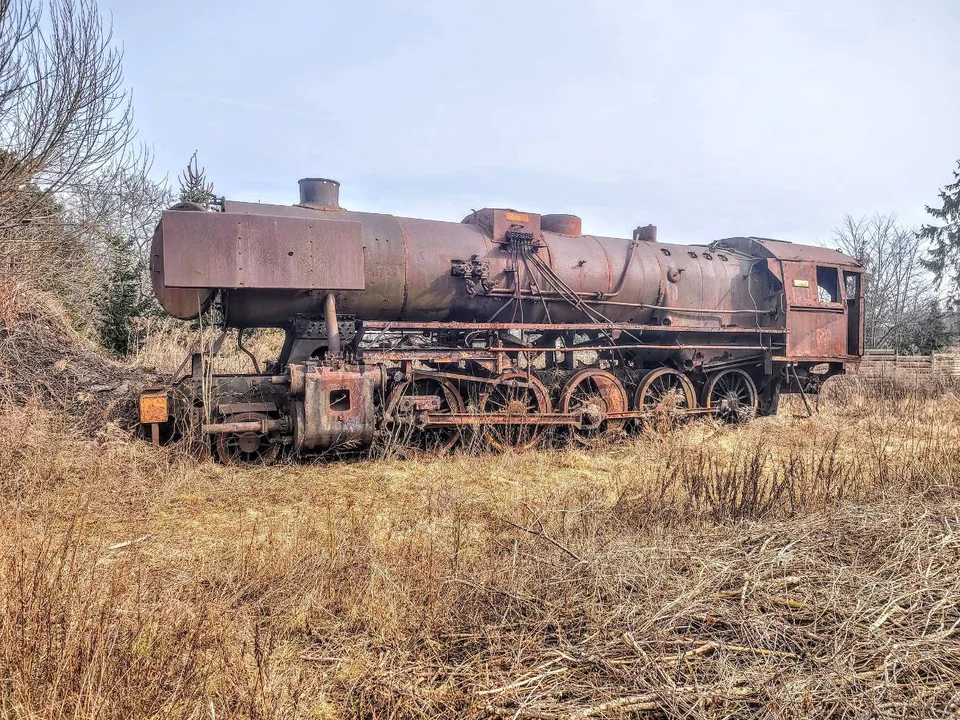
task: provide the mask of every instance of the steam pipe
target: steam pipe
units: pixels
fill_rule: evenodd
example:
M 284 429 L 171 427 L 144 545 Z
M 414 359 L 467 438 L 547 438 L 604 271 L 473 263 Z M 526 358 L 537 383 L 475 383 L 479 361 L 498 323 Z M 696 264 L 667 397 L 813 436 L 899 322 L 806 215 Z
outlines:
M 339 355 L 341 351 L 341 340 L 339 326 L 337 319 L 335 299 L 333 293 L 326 294 L 324 305 L 324 316 L 326 328 L 328 344 L 328 353 L 332 355 Z

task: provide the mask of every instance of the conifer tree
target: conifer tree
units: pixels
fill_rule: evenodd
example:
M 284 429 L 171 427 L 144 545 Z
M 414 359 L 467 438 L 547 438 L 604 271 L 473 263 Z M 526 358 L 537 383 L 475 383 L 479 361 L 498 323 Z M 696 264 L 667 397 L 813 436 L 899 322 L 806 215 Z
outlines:
M 144 313 L 151 304 L 141 293 L 141 279 L 143 271 L 143 265 L 130 241 L 119 236 L 111 236 L 108 241 L 110 255 L 109 264 L 100 297 L 97 304 L 101 314 L 99 330 L 100 342 L 104 347 L 121 357 L 126 355 L 133 349 L 130 320 Z
M 939 193 L 941 203 L 940 207 L 926 206 L 927 211 L 939 224 L 924 224 L 919 233 L 920 237 L 930 243 L 929 254 L 923 264 L 934 273 L 938 286 L 947 275 L 951 283 L 950 291 L 953 304 L 960 304 L 960 160 L 957 160 L 957 169 L 953 171 L 954 182 L 945 186 Z
M 207 181 L 204 168 L 198 168 L 197 153 L 196 150 L 179 178 L 180 186 L 179 198 L 181 202 L 191 202 L 206 206 L 211 205 L 215 199 L 213 184 Z

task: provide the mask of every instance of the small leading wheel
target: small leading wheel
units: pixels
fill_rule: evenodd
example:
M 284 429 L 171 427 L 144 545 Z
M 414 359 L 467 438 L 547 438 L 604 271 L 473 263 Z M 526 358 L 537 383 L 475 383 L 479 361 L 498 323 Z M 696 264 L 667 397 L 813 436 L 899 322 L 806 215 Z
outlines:
M 565 385 L 560 397 L 560 411 L 565 414 L 581 413 L 581 423 L 573 428 L 573 437 L 579 444 L 592 445 L 608 441 L 622 431 L 625 424 L 625 419 L 607 419 L 608 413 L 625 412 L 628 407 L 628 396 L 621 382 L 612 374 L 604 370 L 587 368 L 575 373 Z
M 270 464 L 276 460 L 280 453 L 281 445 L 277 442 L 271 442 L 270 435 L 258 431 L 239 433 L 228 433 L 218 435 L 215 442 L 217 456 L 224 465 L 249 465 Z M 259 421 L 269 419 L 267 414 L 250 412 L 227 415 L 222 422 L 242 422 Z
M 508 423 L 490 423 L 483 426 L 483 433 L 489 447 L 496 450 L 503 450 L 509 447 L 517 449 L 530 449 L 540 443 L 546 432 L 545 428 L 532 424 L 508 422 L 510 418 L 524 418 L 531 415 L 550 413 L 549 393 L 545 386 L 533 376 L 521 371 L 508 371 L 499 376 L 494 383 L 488 385 L 480 397 L 480 413 L 506 415 Z
M 411 380 L 395 384 L 388 397 L 385 408 L 385 416 L 391 420 L 393 432 L 391 437 L 403 445 L 409 445 L 426 450 L 433 450 L 443 453 L 450 451 L 460 439 L 460 428 L 456 426 L 439 426 L 420 428 L 415 425 L 416 416 L 415 397 L 437 397 L 439 401 L 439 409 L 430 412 L 450 414 L 464 412 L 464 404 L 456 385 L 448 378 L 437 378 L 418 375 Z
M 758 395 L 755 383 L 747 372 L 740 369 L 730 369 L 721 372 L 710 378 L 704 390 L 703 398 L 705 407 L 710 408 L 716 408 L 718 417 L 727 422 L 745 422 L 751 419 L 756 415 L 758 406 Z
M 671 430 L 686 419 L 688 410 L 696 408 L 696 394 L 694 386 L 687 376 L 673 368 L 658 368 L 644 377 L 637 390 L 635 397 L 635 408 L 646 413 L 641 421 L 643 428 L 649 431 L 664 429 Z

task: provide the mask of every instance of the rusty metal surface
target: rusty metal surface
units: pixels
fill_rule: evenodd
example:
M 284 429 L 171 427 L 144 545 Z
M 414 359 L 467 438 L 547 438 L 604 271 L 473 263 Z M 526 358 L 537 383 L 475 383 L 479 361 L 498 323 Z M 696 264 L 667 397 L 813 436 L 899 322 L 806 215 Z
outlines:
M 441 403 L 438 395 L 407 395 L 399 398 L 396 404 L 397 411 L 401 413 L 409 412 L 413 410 L 420 410 L 439 411 Z
M 298 447 L 309 449 L 318 447 L 327 448 L 338 446 L 367 446 L 372 441 L 375 427 L 374 392 L 380 385 L 383 376 L 379 372 L 364 371 L 354 366 L 342 367 L 331 367 L 309 364 L 304 367 L 303 378 L 304 387 L 303 400 L 299 405 L 295 421 L 295 442 Z
M 248 202 L 225 199 L 223 205 L 225 213 L 230 214 L 238 213 L 242 214 L 308 218 L 313 217 L 318 217 L 317 208 L 310 208 L 299 205 L 282 205 Z
M 205 434 L 220 434 L 247 433 L 260 433 L 265 434 L 279 429 L 281 424 L 279 420 L 264 419 L 257 420 L 203 424 L 200 430 Z
M 832 250 L 752 237 L 729 238 L 707 245 L 658 244 L 654 226 L 638 228 L 629 239 L 584 235 L 579 218 L 486 207 L 455 223 L 347 211 L 340 207 L 334 182 L 304 180 L 300 205 L 291 207 L 225 201 L 223 213 L 169 211 L 157 229 L 151 261 L 155 289 L 165 309 L 188 318 L 221 290 L 226 327 L 281 327 L 289 334 L 267 388 L 244 376 L 217 377 L 215 398 L 225 421 L 203 428 L 216 434 L 217 448 L 239 438 L 237 458 L 275 456 L 282 444 L 302 449 L 356 449 L 369 446 L 377 430 L 409 430 L 426 445 L 448 448 L 458 440 L 457 425 L 481 425 L 491 447 L 534 445 L 549 425 L 573 427 L 573 434 L 591 438 L 610 429 L 639 426 L 654 416 L 635 397 L 655 373 L 670 372 L 687 380 L 684 416 L 718 411 L 697 406 L 697 398 L 722 371 L 748 372 L 767 408 L 788 367 L 805 374 L 814 363 L 827 362 L 833 374 L 861 354 L 863 298 L 847 298 L 843 272 L 863 273 L 855 260 Z M 825 268 L 833 268 L 839 285 L 828 302 L 816 288 Z M 193 397 L 197 407 L 205 400 L 201 388 Z M 326 330 L 330 326 L 341 332 L 341 343 Z
M 860 264 L 853 258 L 833 249 L 792 243 L 787 241 L 753 237 L 735 237 L 718 240 L 718 246 L 735 249 L 757 258 L 773 258 L 790 261 L 803 261 L 848 267 L 861 268 Z
M 601 433 L 609 435 L 623 429 L 623 420 L 608 420 L 610 413 L 627 411 L 629 403 L 626 390 L 622 382 L 610 372 L 595 368 L 586 368 L 574 373 L 566 382 L 560 394 L 559 409 L 562 414 L 570 414 L 579 410 L 581 416 L 578 431 L 574 437 L 585 439 Z
M 540 214 L 498 208 L 484 208 L 472 213 L 463 220 L 463 224 L 468 224 L 480 226 L 488 233 L 494 243 L 500 243 L 504 241 L 508 230 L 513 230 L 532 233 L 535 237 L 541 233 Z
M 474 426 L 497 425 L 514 425 L 575 426 L 581 423 L 581 413 L 546 413 L 524 414 L 482 413 L 440 413 L 424 412 L 418 417 L 424 426 L 447 426 L 451 425 Z M 654 414 L 647 410 L 614 411 L 606 415 L 605 419 L 623 421 L 633 419 L 642 419 L 650 417 Z M 720 411 L 717 407 L 692 407 L 684 409 L 683 416 L 714 415 Z
M 662 295 L 657 304 L 665 307 L 654 312 L 653 317 L 656 322 L 688 327 L 720 328 L 725 325 L 752 327 L 757 325 L 757 303 L 750 298 L 744 278 L 750 274 L 750 265 L 731 253 L 712 251 L 706 247 L 658 243 L 644 245 L 657 253 L 667 271 Z M 760 304 L 760 309 L 768 312 L 771 306 Z M 769 319 L 759 324 L 770 325 Z
M 564 350 L 556 348 L 520 348 L 497 347 L 481 350 L 393 350 L 362 350 L 362 360 L 367 363 L 410 361 L 423 361 L 453 363 L 464 361 L 490 361 L 508 355 L 518 355 L 531 357 Z M 733 351 L 747 351 L 759 353 L 779 350 L 781 346 L 730 344 L 717 343 L 713 344 L 650 344 L 586 345 L 568 349 L 582 352 L 621 353 L 631 351 L 656 351 L 666 353 L 672 351 L 714 351 L 718 353 Z
M 325 178 L 304 178 L 299 181 L 299 190 L 300 204 L 315 209 L 334 210 L 339 209 L 339 191 L 340 185 L 337 181 Z
M 163 270 L 164 247 L 163 228 L 162 223 L 157 226 L 152 240 L 149 266 L 152 287 L 159 304 L 171 315 L 179 319 L 190 320 L 197 318 L 200 314 L 208 308 L 215 294 L 215 288 L 180 288 L 169 286 Z
M 543 232 L 548 232 L 573 237 L 578 237 L 582 235 L 582 221 L 580 217 L 570 214 L 550 214 L 541 216 L 541 228 Z
M 276 413 L 278 410 L 277 404 L 273 402 L 239 402 L 235 403 L 222 403 L 218 404 L 217 408 L 220 413 L 224 415 L 228 415 L 244 413 Z
M 611 333 L 618 331 L 624 332 L 643 331 L 671 334 L 689 331 L 689 328 L 633 323 L 515 323 L 497 322 L 493 323 L 386 321 L 365 321 L 361 324 L 364 330 L 386 331 L 391 330 L 399 331 L 403 330 L 498 331 L 524 331 L 541 332 L 545 331 L 566 332 L 583 332 L 587 331 Z M 785 333 L 784 328 L 752 327 L 724 327 L 724 333 L 747 334 L 780 335 Z
M 847 356 L 848 317 L 842 295 L 844 291 L 841 282 L 838 288 L 841 295 L 838 302 L 821 302 L 818 297 L 817 272 L 817 262 L 783 262 L 784 291 L 786 299 L 789 331 L 786 355 L 792 359 L 827 357 L 839 358 Z
M 168 392 L 166 388 L 154 389 L 143 391 L 139 398 L 139 415 L 141 423 L 146 424 L 165 423 L 169 419 L 170 413 Z
M 753 279 L 743 279 L 756 271 L 750 258 L 776 260 L 766 265 L 774 275 L 781 262 L 801 258 L 851 267 L 854 261 L 835 251 L 758 238 L 729 238 L 709 246 L 681 246 L 640 240 L 582 235 L 575 215 L 547 215 L 486 207 L 467 216 L 461 224 L 354 212 L 335 207 L 291 207 L 226 201 L 216 223 L 235 215 L 326 222 L 330 232 L 346 223 L 360 223 L 364 265 L 364 292 L 350 291 L 340 279 L 328 282 L 305 281 L 312 273 L 289 267 L 283 277 L 252 290 L 236 281 L 229 295 L 230 323 L 237 326 L 279 326 L 296 314 L 320 314 L 323 290 L 342 290 L 337 299 L 340 310 L 368 320 L 447 321 L 464 322 L 502 320 L 518 324 L 586 321 L 585 311 L 572 306 L 549 278 L 515 253 L 508 241 L 509 232 L 529 235 L 537 257 L 596 315 L 617 322 L 728 330 L 756 326 L 758 313 L 776 310 L 777 298 L 751 294 Z M 465 264 L 481 273 L 483 282 L 463 277 Z M 783 328 L 783 317 L 759 322 L 763 326 Z M 178 278 L 166 278 L 168 286 Z
M 321 288 L 332 290 L 362 290 L 365 286 L 361 228 L 359 223 L 329 221 L 321 219 L 221 213 L 166 211 L 162 217 L 163 238 L 162 261 L 165 286 L 184 288 L 219 288 L 288 289 Z
M 584 236 L 570 237 L 560 234 L 544 233 L 542 238 L 546 257 L 554 271 L 561 277 L 571 289 L 579 293 L 608 296 L 612 295 L 615 279 L 615 275 L 611 260 L 602 244 L 593 236 Z M 537 286 L 540 291 L 550 292 L 553 288 L 540 277 Z M 647 289 L 645 300 L 652 302 L 656 300 L 656 287 L 651 290 Z M 624 252 L 615 270 L 617 275 L 622 268 Z
M 680 246 L 637 240 L 586 235 L 570 236 L 543 230 L 540 215 L 497 209 L 481 209 L 460 224 L 344 211 L 225 202 L 226 213 L 217 214 L 221 224 L 229 216 L 284 218 L 292 222 L 316 218 L 332 229 L 342 223 L 361 223 L 364 266 L 364 292 L 344 291 L 337 296 L 340 310 L 370 320 L 448 321 L 573 322 L 587 319 L 583 311 L 569 305 L 551 279 L 507 246 L 507 232 L 529 233 L 536 248 L 534 254 L 585 304 L 612 321 L 643 324 L 667 322 L 674 326 L 719 328 L 756 325 L 757 306 L 742 278 L 746 262 L 738 252 L 702 246 Z M 290 268 L 291 276 L 273 284 L 286 290 L 235 288 L 230 292 L 230 323 L 239 326 L 277 326 L 296 314 L 320 314 L 323 290 L 342 288 L 343 282 L 306 282 L 306 273 Z M 464 266 L 483 267 L 484 285 L 462 275 Z M 555 226 L 548 219 L 547 226 L 572 231 L 562 220 Z M 764 298 L 771 310 L 774 300 Z
M 479 426 L 484 427 L 492 425 L 541 426 L 576 425 L 580 424 L 580 415 L 544 413 L 522 414 L 498 413 L 489 413 L 475 414 L 463 413 L 451 414 L 423 413 L 421 422 L 425 426 L 444 426 L 448 425 L 467 426 Z

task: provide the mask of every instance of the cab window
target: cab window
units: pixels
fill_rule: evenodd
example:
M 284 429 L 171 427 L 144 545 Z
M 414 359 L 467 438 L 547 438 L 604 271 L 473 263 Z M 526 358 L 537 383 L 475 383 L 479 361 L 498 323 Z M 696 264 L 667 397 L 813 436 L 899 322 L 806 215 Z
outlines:
M 837 268 L 821 266 L 817 266 L 817 289 L 818 301 L 821 303 L 840 303 L 839 280 L 839 274 Z
M 844 272 L 845 292 L 846 298 L 849 300 L 854 300 L 859 298 L 859 288 L 860 274 L 852 272 Z

